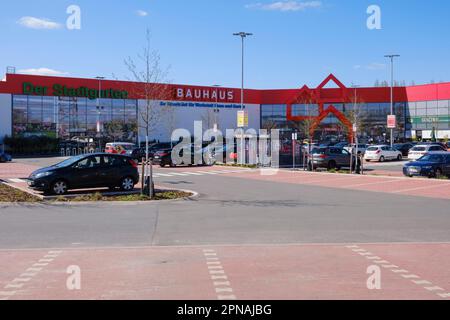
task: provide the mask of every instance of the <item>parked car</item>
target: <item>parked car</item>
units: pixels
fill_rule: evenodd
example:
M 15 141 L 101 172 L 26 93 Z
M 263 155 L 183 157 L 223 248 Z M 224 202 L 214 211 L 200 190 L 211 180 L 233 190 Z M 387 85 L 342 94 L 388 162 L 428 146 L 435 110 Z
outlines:
M 68 190 L 79 189 L 107 187 L 111 189 L 120 188 L 124 191 L 132 191 L 139 180 L 138 164 L 129 156 L 99 153 L 97 154 L 83 155 L 70 158 L 53 166 L 40 169 L 32 173 L 28 179 L 28 183 L 30 188 L 52 194 L 61 195 L 66 194 Z
M 364 144 L 358 144 L 358 154 L 360 155 L 364 155 L 368 147 L 368 145 Z M 344 149 L 353 154 L 356 149 L 356 144 L 351 144 L 345 147 L 344 148 Z
M 400 143 L 398 144 L 394 144 L 394 149 L 399 151 L 401 152 L 403 157 L 408 157 L 409 153 L 409 151 L 415 146 L 411 143 Z
M 114 154 L 127 155 L 131 156 L 133 151 L 136 147 L 136 145 L 132 143 L 118 142 L 114 142 L 116 143 L 107 143 L 106 145 L 105 152 L 107 153 Z
M 4 152 L 0 151 L 0 163 L 9 162 L 13 161 L 12 160 L 12 156 Z
M 317 168 L 325 168 L 329 170 L 335 169 L 339 169 L 343 167 L 350 167 L 350 160 L 351 156 L 349 152 L 343 148 L 329 147 L 320 147 L 313 150 L 308 162 L 308 168 L 312 170 L 312 167 Z
M 442 145 L 436 144 L 421 144 L 414 147 L 410 150 L 408 155 L 408 159 L 412 160 L 416 160 L 422 157 L 426 154 L 430 152 L 443 151 L 448 151 L 441 146 Z
M 389 146 L 383 145 L 379 145 L 377 146 L 372 146 L 368 147 L 364 156 L 364 158 L 367 162 L 374 161 L 383 162 L 387 160 L 396 160 L 401 161 L 403 158 L 402 153 L 399 151 L 394 149 Z
M 334 147 L 341 148 L 345 148 L 349 147 L 350 144 L 347 142 L 340 142 L 336 144 L 335 143 Z
M 450 153 L 443 151 L 441 152 L 432 152 L 428 153 L 416 161 L 407 163 L 404 167 L 403 170 L 404 175 L 409 177 L 418 176 L 434 177 L 439 178 L 442 176 L 450 176 Z

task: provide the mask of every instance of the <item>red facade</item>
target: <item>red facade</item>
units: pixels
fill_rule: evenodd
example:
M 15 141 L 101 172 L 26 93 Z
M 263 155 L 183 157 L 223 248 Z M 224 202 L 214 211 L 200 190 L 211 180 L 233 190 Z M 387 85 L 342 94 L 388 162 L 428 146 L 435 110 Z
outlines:
M 355 95 L 358 102 L 363 103 L 390 103 L 390 88 L 383 87 L 361 88 L 348 88 L 333 75 L 331 74 L 316 88 L 303 87 L 298 89 L 264 90 L 245 89 L 245 104 L 280 104 L 287 105 L 287 119 L 298 121 L 306 119 L 306 117 L 296 117 L 292 115 L 292 104 L 317 104 L 319 108 L 319 115 L 314 117 L 313 131 L 329 114 L 334 114 L 341 122 L 349 128 L 348 132 L 352 132 L 350 121 L 331 104 L 355 102 Z M 167 90 L 161 90 L 162 94 L 158 99 L 174 101 L 181 100 L 190 101 L 240 103 L 240 89 L 234 88 L 218 88 L 170 84 Z M 99 89 L 99 80 L 91 79 L 56 77 L 8 74 L 5 82 L 0 82 L 0 93 L 17 94 L 23 94 L 23 83 L 30 83 L 37 86 L 52 88 L 56 84 L 62 85 L 73 88 L 83 87 L 93 89 Z M 398 87 L 394 89 L 394 102 L 445 100 L 450 100 L 450 83 L 435 84 L 405 87 Z M 129 99 L 143 99 L 145 86 L 141 83 L 124 81 L 102 80 L 101 84 L 102 88 L 127 91 Z M 334 87 L 326 88 L 330 83 L 334 83 Z M 50 89 L 45 95 L 51 95 Z M 323 107 L 326 103 L 327 108 Z M 159 84 L 155 86 L 164 86 Z

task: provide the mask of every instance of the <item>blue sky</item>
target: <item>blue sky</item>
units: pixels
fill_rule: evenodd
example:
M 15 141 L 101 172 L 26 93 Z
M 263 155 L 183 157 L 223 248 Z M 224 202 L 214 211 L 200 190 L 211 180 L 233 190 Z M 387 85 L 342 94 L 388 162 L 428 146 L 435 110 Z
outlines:
M 123 79 L 129 75 L 123 61 L 128 56 L 135 56 L 144 45 L 146 27 L 151 29 L 153 47 L 160 52 L 163 66 L 170 66 L 168 79 L 173 83 L 208 85 L 240 86 L 240 41 L 231 34 L 240 31 L 254 32 L 254 36 L 248 39 L 246 47 L 246 86 L 252 88 L 296 88 L 306 84 L 316 87 L 329 73 L 333 73 L 347 85 L 353 83 L 371 87 L 376 79 L 388 80 L 389 70 L 384 55 L 391 52 L 403 55 L 396 63 L 397 79 L 420 84 L 435 81 L 450 81 L 450 42 L 448 36 L 450 29 L 450 2 L 446 0 L 417 1 L 405 0 L 323 0 L 319 1 L 243 0 L 96 0 L 32 0 L 16 0 L 3 3 L 0 15 L 0 69 L 2 74 L 8 65 L 30 72 L 45 68 L 44 72 L 78 77 L 113 76 Z M 369 30 L 366 25 L 367 9 L 370 4 L 380 5 L 382 15 L 382 30 Z M 81 30 L 67 30 L 65 26 L 67 17 L 66 10 L 71 3 L 81 7 Z

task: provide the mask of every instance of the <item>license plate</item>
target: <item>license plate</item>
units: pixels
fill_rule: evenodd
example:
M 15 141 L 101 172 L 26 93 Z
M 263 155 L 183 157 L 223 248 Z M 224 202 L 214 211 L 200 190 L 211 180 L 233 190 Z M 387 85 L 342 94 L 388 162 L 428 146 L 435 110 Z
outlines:
M 413 173 L 418 173 L 418 170 L 414 168 L 410 168 L 409 171 Z
M 157 159 L 161 158 L 158 156 L 153 157 L 156 159 Z

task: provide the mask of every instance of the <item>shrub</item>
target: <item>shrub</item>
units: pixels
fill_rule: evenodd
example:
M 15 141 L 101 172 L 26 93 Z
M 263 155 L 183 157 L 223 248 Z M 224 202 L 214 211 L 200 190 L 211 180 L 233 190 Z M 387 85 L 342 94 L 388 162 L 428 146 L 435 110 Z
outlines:
M 59 149 L 60 140 L 59 139 L 42 136 L 43 137 L 5 137 L 4 142 L 6 149 L 13 155 L 45 155 L 57 153 Z

